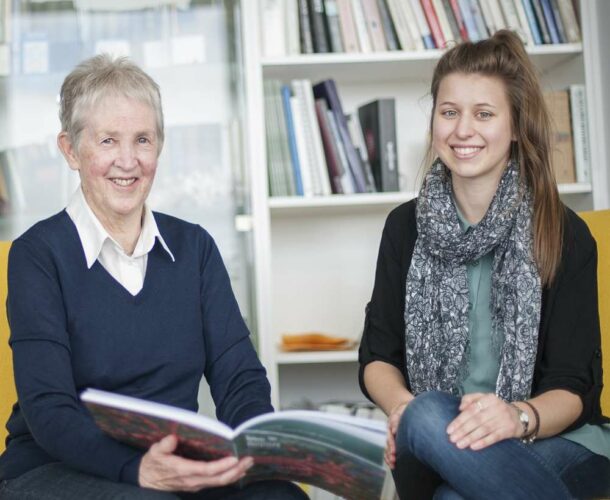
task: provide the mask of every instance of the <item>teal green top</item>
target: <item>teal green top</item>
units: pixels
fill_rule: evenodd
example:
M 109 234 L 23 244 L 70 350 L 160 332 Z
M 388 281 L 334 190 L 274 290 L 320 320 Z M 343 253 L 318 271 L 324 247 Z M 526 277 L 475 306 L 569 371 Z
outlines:
M 469 316 L 469 330 L 470 336 L 468 370 L 468 374 L 462 385 L 463 394 L 478 392 L 495 393 L 496 382 L 499 371 L 500 359 L 500 352 L 495 353 L 492 344 L 492 323 L 490 303 L 491 295 L 491 283 L 493 256 L 493 251 L 466 265 L 468 278 L 470 307 Z M 586 424 L 576 430 L 562 434 L 561 437 L 571 440 L 585 447 L 594 453 L 610 458 L 610 424 L 600 425 Z M 472 225 L 468 223 L 461 213 L 457 210 L 463 232 L 467 232 Z

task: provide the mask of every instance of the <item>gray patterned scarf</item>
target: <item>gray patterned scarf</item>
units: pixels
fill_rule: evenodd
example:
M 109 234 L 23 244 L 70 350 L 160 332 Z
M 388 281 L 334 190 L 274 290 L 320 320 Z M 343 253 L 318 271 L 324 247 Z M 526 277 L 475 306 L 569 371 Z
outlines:
M 469 293 L 466 264 L 494 250 L 491 291 L 492 340 L 500 359 L 500 368 L 496 385 L 496 394 L 509 401 L 527 399 L 530 395 L 536 356 L 541 303 L 541 283 L 532 252 L 532 205 L 530 193 L 520 182 L 518 165 L 511 161 L 504 172 L 486 215 L 478 224 L 463 232 L 454 206 L 450 173 L 441 161 L 437 160 L 427 175 L 418 199 L 416 215 L 418 234 L 406 283 L 405 323 L 406 327 L 406 366 L 413 394 L 437 390 L 459 395 L 462 383 L 467 376 L 469 352 Z

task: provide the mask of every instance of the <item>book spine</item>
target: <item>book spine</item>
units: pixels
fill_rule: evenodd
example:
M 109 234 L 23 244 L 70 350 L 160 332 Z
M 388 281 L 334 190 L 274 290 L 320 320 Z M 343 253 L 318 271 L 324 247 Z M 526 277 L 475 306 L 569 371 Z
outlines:
M 297 0 L 286 0 L 284 23 L 283 29 L 284 29 L 287 42 L 287 54 L 292 55 L 296 55 L 300 53 L 300 37 L 299 30 L 295 30 L 294 27 L 299 25 L 299 13 Z
M 494 19 L 491 8 L 490 2 L 487 0 L 480 0 L 480 6 L 485 24 L 486 24 L 488 32 L 492 34 L 498 30 L 495 24 Z
M 540 0 L 530 0 L 533 7 L 541 34 L 542 38 L 544 44 L 552 44 L 550 35 Z
M 311 160 L 309 153 L 301 111 L 301 107 L 297 95 L 290 97 L 290 107 L 292 115 L 295 140 L 299 161 L 303 193 L 304 197 L 310 197 L 314 195 L 314 181 L 311 168 Z
M 540 0 L 544 17 L 546 21 L 550 36 L 551 42 L 553 44 L 557 44 L 561 43 L 558 33 L 553 14 L 551 5 L 550 0 Z
M 413 50 L 415 48 L 415 44 L 404 14 L 398 0 L 387 0 L 387 5 L 391 17 L 393 21 L 397 36 L 402 50 L 405 51 Z
M 489 35 L 489 31 L 486 25 L 479 5 L 478 0 L 469 0 L 470 5 L 470 9 L 474 18 L 478 33 L 481 38 L 487 38 Z
M 450 0 L 442 0 L 444 11 L 445 9 L 447 19 L 449 23 L 452 34 L 452 38 L 451 39 L 458 43 L 462 40 L 460 30 L 451 7 Z
M 376 0 L 361 0 L 364 16 L 372 47 L 374 52 L 387 51 L 387 47 L 381 19 L 378 7 Z
M 350 138 L 346 120 L 342 107 L 334 80 L 325 80 L 317 84 L 313 88 L 315 98 L 325 98 L 329 108 L 333 113 L 335 117 L 339 134 L 346 154 L 351 172 L 354 179 L 357 192 L 366 192 L 366 183 L 357 154 Z
M 573 142 L 569 103 L 569 90 L 549 91 L 544 94 L 552 121 L 552 163 L 556 178 L 558 183 L 574 183 L 576 179 L 574 160 Z
M 326 19 L 323 0 L 308 0 L 309 11 L 313 43 L 315 53 L 326 53 L 330 52 L 330 49 L 326 24 Z
M 568 39 L 566 33 L 560 13 L 559 7 L 558 0 L 550 0 L 553 16 L 557 30 L 560 43 L 567 43 Z
M 462 17 L 468 33 L 468 37 L 470 41 L 475 42 L 481 40 L 481 38 L 479 35 L 474 18 L 470 9 L 470 5 L 469 0 L 457 0 Z
M 458 0 L 449 0 L 452 11 L 457 24 L 460 31 L 460 35 L 463 41 L 470 41 L 468 33 L 461 11 L 459 7 Z
M 314 52 L 309 11 L 307 0 L 298 0 L 299 18 L 299 25 L 300 41 L 301 53 L 306 54 L 310 54 Z
M 289 147 L 293 170 L 293 175 L 295 187 L 295 194 L 300 196 L 304 195 L 303 183 L 302 182 L 300 160 L 297 147 L 294 121 L 292 112 L 291 99 L 291 92 L 289 86 L 284 85 L 281 87 L 283 107 L 286 125 L 287 134 L 289 141 Z
M 423 10 L 425 17 L 430 28 L 435 45 L 438 48 L 445 48 L 446 42 L 438 18 L 433 6 L 431 0 L 420 0 L 421 6 Z
M 351 5 L 352 6 L 352 10 L 360 47 L 362 53 L 368 53 L 372 52 L 372 45 L 366 24 L 363 8 L 361 0 L 354 0 Z
M 400 50 L 400 45 L 394 25 L 385 0 L 377 0 L 377 4 L 382 24 L 382 29 L 385 36 L 386 45 L 388 50 L 393 51 Z
M 337 6 L 337 0 L 324 0 L 324 6 L 328 27 L 330 44 L 332 52 L 339 53 L 344 52 L 343 44 L 341 35 L 341 31 Z
M 341 188 L 344 194 L 352 194 L 357 192 L 355 181 L 350 168 L 345 148 L 340 136 L 336 117 L 332 110 L 329 109 L 327 113 L 330 129 L 333 135 L 335 143 L 337 144 L 337 149 L 342 167 L 341 184 Z
M 284 8 L 285 4 L 280 0 L 262 0 L 259 6 L 260 12 L 260 16 L 263 21 L 261 27 L 262 50 L 265 57 L 285 56 L 287 52 L 287 41 L 285 37 L 284 12 Z
M 399 180 L 397 164 L 396 143 L 395 110 L 394 99 L 380 99 L 360 107 L 358 113 L 368 152 L 368 156 L 372 167 L 377 189 L 384 192 L 399 191 Z
M 559 0 L 558 4 L 561 18 L 565 28 L 567 41 L 571 43 L 577 43 L 581 41 L 581 36 L 577 18 L 574 9 L 574 7 L 570 0 Z
M 535 45 L 535 41 L 533 37 L 533 33 L 531 31 L 525 10 L 521 0 L 513 0 L 515 9 L 524 39 L 524 41 L 527 45 L 531 47 Z
M 488 2 L 493 20 L 495 30 L 506 29 L 508 26 L 502 10 L 501 4 L 501 0 L 483 0 Z
M 314 185 L 316 194 L 324 195 L 331 195 L 331 189 L 321 136 L 316 116 L 312 85 L 310 80 L 304 79 L 297 81 L 297 86 L 299 90 L 299 94 L 303 101 L 303 108 L 306 114 L 304 122 L 308 141 L 308 146 L 311 152 L 312 163 L 311 167 L 315 181 Z
M 573 134 L 576 177 L 577 182 L 587 183 L 591 183 L 590 164 L 590 149 L 588 119 L 585 88 L 581 83 L 569 86 L 571 117 Z
M 269 192 L 271 196 L 286 196 L 287 194 L 283 187 L 278 173 L 280 172 L 280 164 L 282 160 L 278 140 L 278 126 L 274 108 L 272 91 L 270 87 L 271 81 L 265 81 L 264 86 L 265 131 L 266 147 L 267 171 Z
M 343 194 L 343 189 L 341 183 L 342 170 L 341 161 L 336 143 L 330 127 L 328 115 L 328 107 L 323 99 L 315 99 L 316 115 L 320 131 L 326 159 L 326 163 L 331 184 L 333 194 Z
M 409 29 L 416 50 L 425 50 L 424 40 L 419 28 L 416 18 L 410 3 L 408 1 L 400 0 L 394 0 L 398 5 L 399 10 L 401 11 Z
M 350 0 L 337 0 L 337 4 L 339 15 L 339 19 L 343 44 L 346 53 L 360 52 L 360 48 L 352 11 L 351 2 Z
M 536 18 L 533 7 L 530 0 L 522 0 L 522 3 L 533 38 L 536 45 L 541 45 L 543 42 L 542 37 Z
M 507 25 L 509 29 L 514 31 L 517 33 L 524 43 L 527 43 L 527 39 L 523 28 L 521 25 L 517 10 L 515 4 L 512 0 L 500 0 L 501 8 Z
M 411 9 L 414 15 L 423 42 L 426 49 L 432 49 L 436 48 L 434 40 L 429 27 L 426 20 L 425 15 L 419 0 L 410 0 Z
M 282 196 L 293 196 L 297 194 L 292 159 L 289 146 L 290 139 L 286 125 L 282 99 L 282 83 L 278 80 L 272 80 L 271 85 L 271 91 L 274 119 L 277 129 L 277 144 L 279 159 L 279 166 L 276 175 L 281 184 Z
M 376 192 L 377 190 L 371 166 L 369 160 L 366 146 L 359 119 L 357 111 L 347 115 L 348 127 L 352 141 L 357 152 L 360 160 L 361 167 L 364 173 L 366 184 L 367 192 Z
M 454 34 L 452 30 L 443 4 L 443 0 L 432 0 L 432 5 L 437 17 L 439 25 L 445 41 L 445 47 L 451 39 L 455 41 Z

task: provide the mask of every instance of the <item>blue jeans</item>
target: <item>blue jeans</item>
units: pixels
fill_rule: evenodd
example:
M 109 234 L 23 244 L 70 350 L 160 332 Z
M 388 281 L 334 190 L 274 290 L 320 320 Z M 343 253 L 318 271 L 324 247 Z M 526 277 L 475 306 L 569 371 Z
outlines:
M 203 490 L 197 493 L 173 493 L 147 489 L 128 484 L 115 482 L 76 471 L 60 463 L 51 463 L 36 468 L 17 478 L 0 482 L 0 499 L 5 500 L 167 500 L 187 499 L 192 500 L 303 500 L 309 498 L 302 490 L 292 483 L 283 481 L 264 481 L 252 483 L 241 489 L 234 487 L 226 487 Z
M 396 452 L 397 460 L 394 476 L 400 499 L 419 498 L 452 499 L 546 499 L 595 498 L 610 494 L 610 460 L 593 453 L 581 445 L 559 437 L 543 439 L 528 445 L 516 439 L 508 439 L 479 451 L 461 450 L 449 441 L 446 428 L 459 412 L 459 398 L 440 392 L 430 392 L 419 395 L 409 404 L 402 417 L 396 436 Z

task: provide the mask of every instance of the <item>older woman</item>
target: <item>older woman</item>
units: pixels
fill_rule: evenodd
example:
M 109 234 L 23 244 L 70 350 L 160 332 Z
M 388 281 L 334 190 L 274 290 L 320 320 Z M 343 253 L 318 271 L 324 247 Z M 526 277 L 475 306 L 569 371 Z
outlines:
M 253 460 L 229 458 L 211 462 L 193 461 L 174 455 L 176 437 L 168 436 L 144 453 L 103 435 L 80 402 L 77 394 L 86 387 L 96 387 L 196 411 L 200 376 L 207 377 L 220 421 L 235 426 L 253 416 L 271 411 L 268 380 L 253 348 L 216 245 L 210 235 L 200 227 L 163 214 L 153 213 L 145 204 L 153 182 L 164 137 L 160 90 L 153 80 L 130 61 L 101 55 L 83 62 L 65 79 L 61 91 L 59 147 L 71 168 L 80 174 L 81 184 L 66 209 L 32 227 L 13 243 L 9 259 L 8 311 L 18 399 L 7 425 L 9 436 L 5 453 L 0 458 L 1 498 L 71 499 L 94 498 L 179 498 L 174 492 L 195 492 L 188 498 L 305 498 L 295 485 L 283 482 L 257 482 L 241 490 L 229 485 L 243 477 Z

